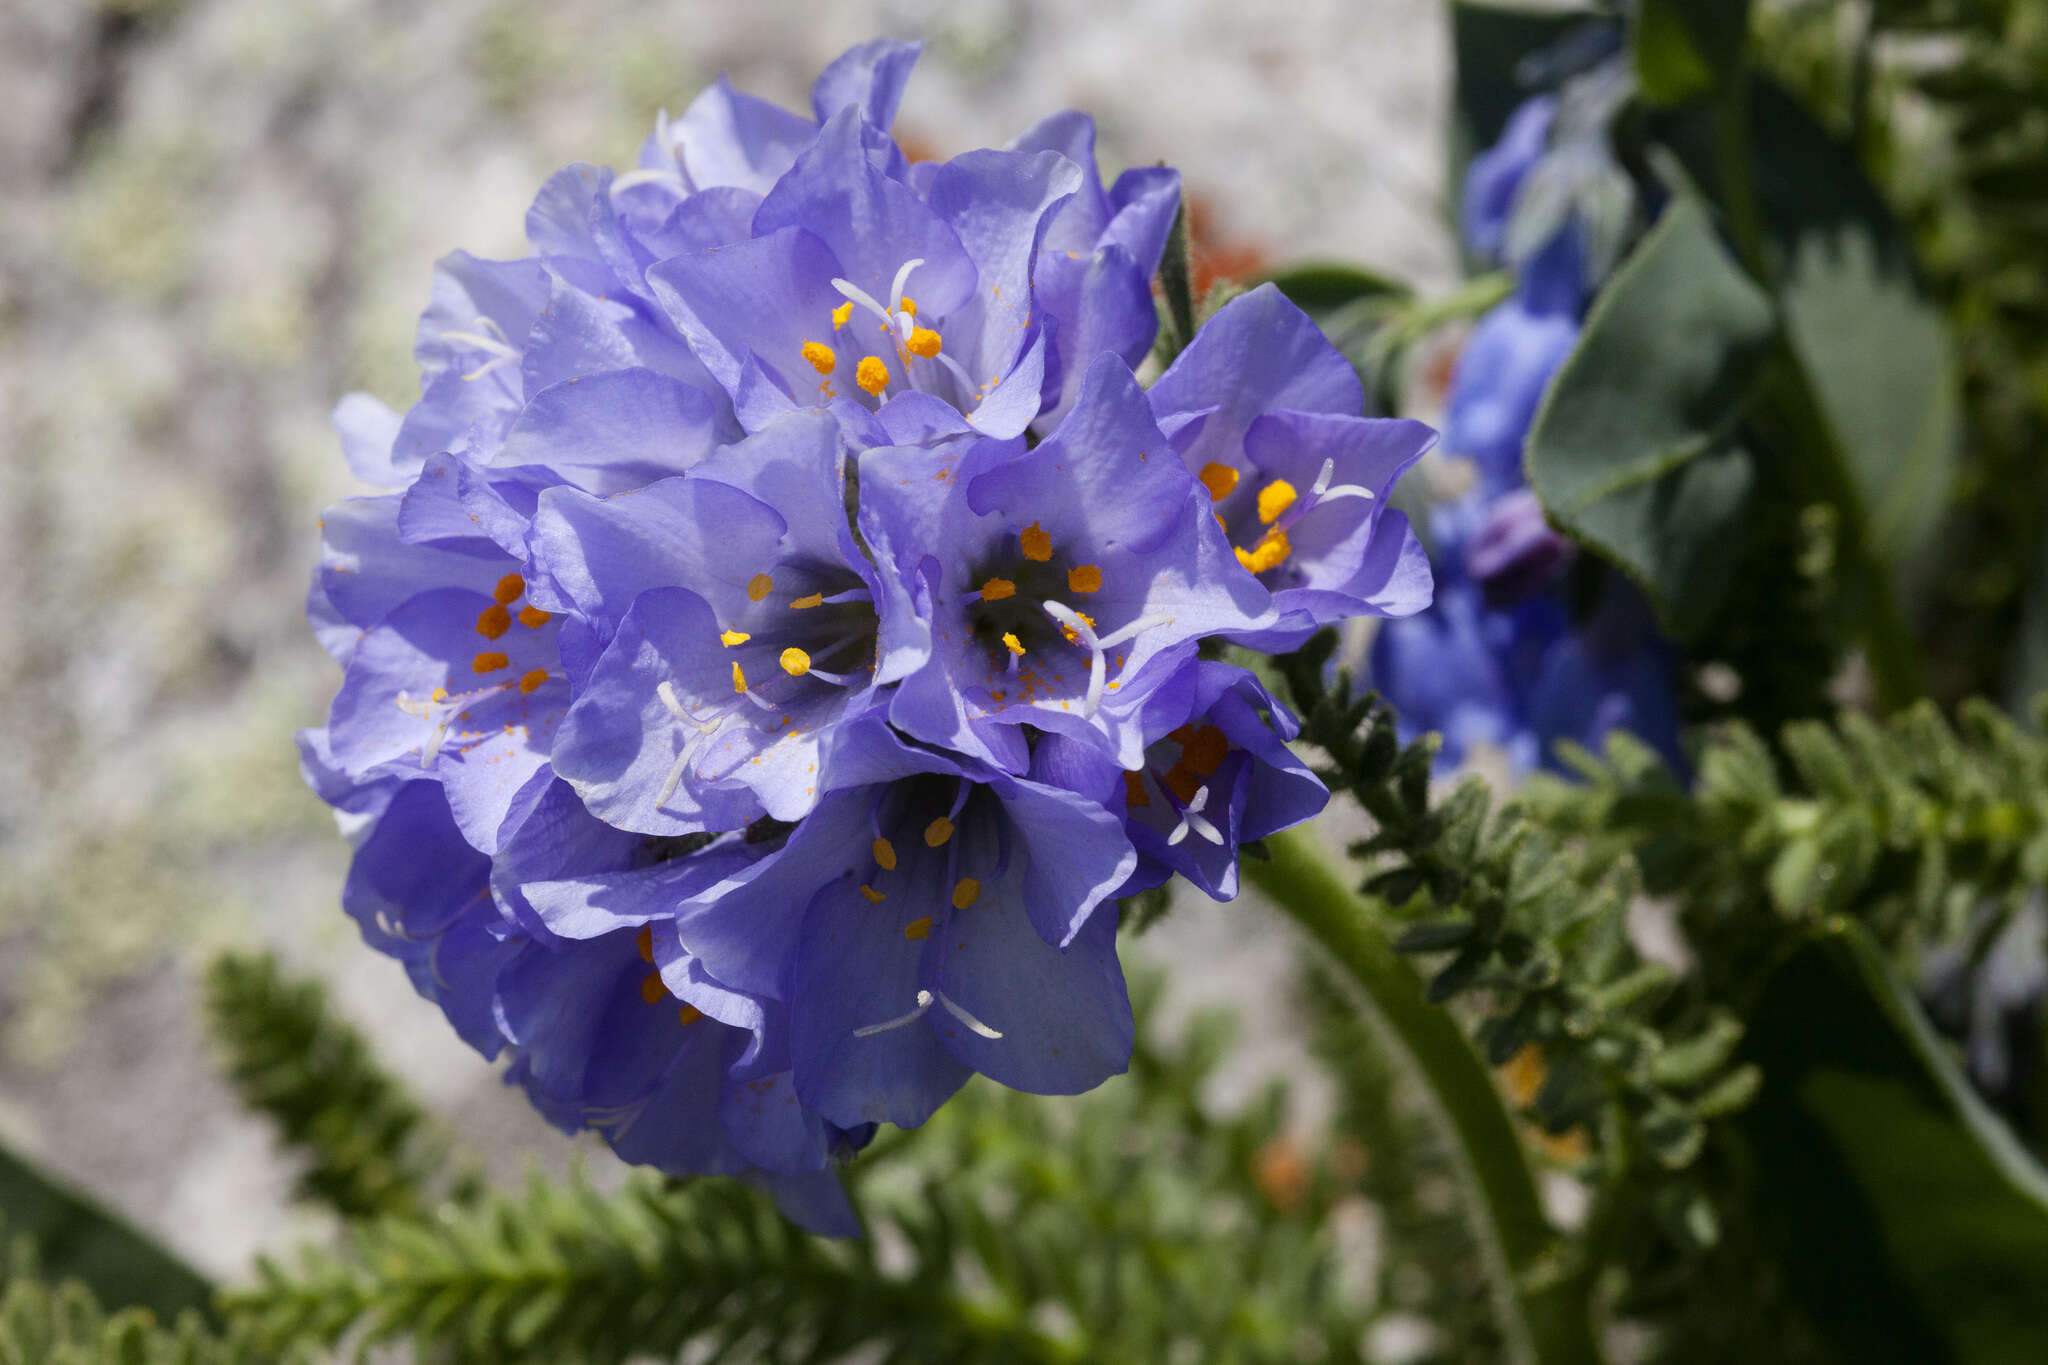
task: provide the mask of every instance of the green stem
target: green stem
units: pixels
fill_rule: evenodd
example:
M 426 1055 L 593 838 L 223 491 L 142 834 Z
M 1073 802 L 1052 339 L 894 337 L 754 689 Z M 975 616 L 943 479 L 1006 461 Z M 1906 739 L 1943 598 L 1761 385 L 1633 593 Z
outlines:
M 1464 1172 L 1472 1221 L 1493 1282 L 1493 1297 L 1514 1358 L 1549 1365 L 1580 1365 L 1603 1360 L 1594 1338 L 1584 1277 L 1531 1287 L 1557 1251 L 1558 1237 L 1544 1216 L 1522 1142 L 1485 1065 L 1459 1025 L 1446 1010 L 1427 1001 L 1421 976 L 1392 949 L 1370 904 L 1358 896 L 1309 828 L 1297 828 L 1267 838 L 1270 860 L 1245 859 L 1246 875 L 1327 954 L 1356 992 L 1359 1005 L 1401 1068 L 1416 1082 Z

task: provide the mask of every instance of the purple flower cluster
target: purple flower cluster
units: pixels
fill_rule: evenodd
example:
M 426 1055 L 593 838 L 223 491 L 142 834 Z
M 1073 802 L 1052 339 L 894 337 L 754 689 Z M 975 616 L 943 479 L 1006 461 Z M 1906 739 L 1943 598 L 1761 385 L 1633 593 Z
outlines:
M 1367 420 L 1353 368 L 1270 286 L 1223 307 L 1149 390 L 1135 379 L 1157 329 L 1150 288 L 1179 199 L 1175 174 L 1150 167 L 1101 183 L 1085 116 L 1059 114 L 1003 149 L 910 165 L 887 131 L 917 49 L 880 41 L 846 53 L 819 78 L 808 118 L 717 85 L 650 137 L 634 171 L 572 166 L 547 182 L 526 220 L 535 254 L 512 262 L 446 257 L 417 336 L 423 395 L 403 416 L 357 394 L 336 411 L 352 468 L 391 491 L 330 509 L 308 614 L 345 675 L 326 725 L 300 737 L 306 775 L 356 841 L 343 903 L 371 943 L 405 963 L 417 987 L 564 1130 L 597 1129 L 627 1161 L 758 1179 L 813 1227 L 847 1228 L 833 1166 L 886 1123 L 920 1124 L 975 1071 L 1029 1092 L 1076 1093 L 1125 1068 L 1134 1027 L 1115 948 L 1115 899 L 1182 874 L 1213 897 L 1235 895 L 1238 845 L 1315 815 L 1328 793 L 1287 747 L 1296 721 L 1218 647 L 1282 648 L 1350 615 L 1411 615 L 1430 600 L 1430 567 L 1387 493 L 1434 437 L 1419 423 Z
M 1549 526 L 1522 473 L 1523 444 L 1548 384 L 1578 342 L 1583 311 L 1595 285 L 1585 227 L 1576 213 L 1557 214 L 1548 233 L 1517 256 L 1509 248 L 1519 198 L 1546 157 L 1567 154 L 1553 147 L 1558 98 L 1539 94 L 1516 110 L 1497 143 L 1473 160 L 1466 181 L 1461 224 L 1468 247 L 1481 258 L 1507 262 L 1517 275 L 1514 293 L 1479 320 L 1460 357 L 1448 398 L 1444 449 L 1472 461 L 1477 480 L 1469 494 L 1434 509 L 1429 525 L 1438 576 L 1433 608 L 1383 626 L 1374 641 L 1371 665 L 1374 682 L 1395 706 L 1405 734 L 1440 731 L 1445 759 L 1454 764 L 1481 747 L 1498 750 L 1517 773 L 1555 761 L 1554 744 L 1566 738 L 1596 749 L 1610 729 L 1627 729 L 1678 762 L 1674 658 L 1639 595 L 1620 577 L 1587 564 L 1597 605 L 1583 620 L 1568 611 L 1564 580 L 1576 561 L 1576 546 Z

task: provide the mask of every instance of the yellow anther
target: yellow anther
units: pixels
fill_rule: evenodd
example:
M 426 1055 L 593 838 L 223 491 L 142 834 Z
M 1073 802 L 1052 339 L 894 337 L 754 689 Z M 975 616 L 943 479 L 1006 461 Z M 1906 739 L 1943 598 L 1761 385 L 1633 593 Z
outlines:
M 812 341 L 805 341 L 800 349 L 803 358 L 821 375 L 830 375 L 836 369 L 836 352 L 828 345 Z
M 524 674 L 519 681 L 519 689 L 523 694 L 532 692 L 544 685 L 548 678 L 547 669 L 534 669 Z
M 1285 562 L 1291 553 L 1291 544 L 1284 530 L 1275 528 L 1268 531 L 1251 551 L 1238 546 L 1235 552 L 1240 564 L 1253 573 L 1262 573 Z
M 437 703 L 444 702 L 448 699 L 449 695 L 448 691 L 444 688 L 436 687 L 430 695 L 430 701 Z
M 1258 513 L 1262 523 L 1271 525 L 1296 502 L 1298 495 L 1293 485 L 1285 479 L 1276 479 L 1260 490 L 1257 500 Z
M 1036 562 L 1048 562 L 1052 556 L 1052 543 L 1049 534 L 1035 521 L 1020 533 L 1020 540 L 1022 552 L 1027 559 Z
M 518 620 L 531 629 L 539 629 L 552 619 L 552 614 L 545 610 L 529 604 L 518 613 Z
M 785 672 L 794 677 L 804 676 L 810 669 L 810 656 L 803 650 L 793 646 L 785 649 L 779 657 L 780 664 Z
M 735 693 L 746 693 L 748 684 L 743 669 L 738 661 L 734 661 L 731 666 L 732 679 Z
M 876 356 L 863 357 L 856 368 L 856 381 L 861 388 L 871 394 L 878 395 L 887 387 L 889 376 L 887 366 Z
M 903 936 L 910 941 L 921 941 L 929 937 L 934 923 L 930 916 L 922 916 L 906 924 L 903 929 Z
M 843 328 L 850 320 L 855 305 L 849 300 L 832 310 L 832 325 L 835 332 Z
M 1182 742 L 1181 762 L 1197 774 L 1205 778 L 1214 775 L 1229 750 L 1229 743 L 1221 730 L 1213 726 L 1204 726 Z
M 979 897 L 981 889 L 979 881 L 972 877 L 959 879 L 952 891 L 952 903 L 955 909 L 964 910 L 975 904 Z
M 735 647 L 748 641 L 752 636 L 748 633 L 733 629 L 728 629 L 721 632 L 720 637 L 721 643 L 727 647 Z
M 804 610 L 820 606 L 823 602 L 822 594 L 813 593 L 792 600 L 788 605 L 791 609 Z
M 501 604 L 509 604 L 525 592 L 525 583 L 523 577 L 517 573 L 510 573 L 503 576 L 496 585 L 493 594 L 496 601 Z
M 923 837 L 928 847 L 939 848 L 949 841 L 955 831 L 954 823 L 947 817 L 942 816 L 935 819 L 926 827 Z
M 1144 786 L 1141 772 L 1126 771 L 1123 775 L 1126 788 L 1127 806 L 1131 808 L 1149 807 L 1150 803 L 1149 796 Z
M 1239 471 L 1230 466 L 1214 462 L 1204 465 L 1197 478 L 1208 490 L 1213 501 L 1219 501 L 1228 496 L 1235 488 L 1240 478 Z
M 651 926 L 643 926 L 638 935 L 636 941 L 639 955 L 643 961 L 651 965 L 654 961 L 654 955 Z
M 906 348 L 911 354 L 924 358 L 934 358 L 941 352 L 942 340 L 938 332 L 929 328 L 919 327 L 914 329 L 906 343 Z
M 505 606 L 494 603 L 482 611 L 477 619 L 476 628 L 478 633 L 488 639 L 498 639 L 510 629 L 511 617 Z
M 894 870 L 898 864 L 897 855 L 890 840 L 878 836 L 872 843 L 872 854 L 879 867 L 883 870 Z
M 646 975 L 641 984 L 641 995 L 644 1003 L 651 1004 L 659 1003 L 668 993 L 659 972 Z
M 474 673 L 486 674 L 509 666 L 509 658 L 503 653 L 491 651 L 479 653 L 474 657 L 472 665 Z
M 757 573 L 749 581 L 745 590 L 751 602 L 760 602 L 773 590 L 773 579 L 766 573 Z
M 914 300 L 907 295 L 901 298 L 901 311 L 914 317 L 917 313 L 918 309 Z
M 1085 565 L 1071 569 L 1068 574 L 1068 584 L 1071 591 L 1081 594 L 1091 594 L 1100 590 L 1103 581 L 1100 567 L 1092 565 Z
M 678 1018 L 681 1025 L 686 1027 L 695 1023 L 705 1017 L 702 1010 L 692 1005 L 685 1005 L 678 1010 Z
M 1005 632 L 1002 637 L 1002 642 L 1013 656 L 1023 656 L 1025 649 L 1014 633 Z
M 1012 597 L 1015 593 L 1015 586 L 1013 582 L 999 577 L 994 577 L 985 581 L 980 588 L 981 599 L 986 602 L 1000 601 Z
M 879 891 L 870 885 L 864 884 L 859 887 L 860 892 L 870 903 L 878 904 L 886 899 L 886 894 Z

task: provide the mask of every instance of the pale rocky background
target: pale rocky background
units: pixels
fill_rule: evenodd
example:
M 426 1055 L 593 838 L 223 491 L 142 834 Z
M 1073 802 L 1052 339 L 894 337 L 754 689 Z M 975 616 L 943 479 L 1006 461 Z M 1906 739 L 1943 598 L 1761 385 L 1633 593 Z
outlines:
M 434 258 L 459 245 L 484 255 L 519 255 L 523 209 L 546 173 L 569 160 L 628 162 L 659 106 L 676 110 L 722 68 L 741 86 L 803 109 L 810 77 L 841 48 L 880 32 L 928 40 L 897 131 L 937 154 L 997 143 L 1061 106 L 1089 108 L 1101 123 L 1106 168 L 1163 160 L 1181 167 L 1221 237 L 1276 261 L 1313 255 L 1353 260 L 1431 287 L 1455 264 L 1442 192 L 1449 33 L 1438 0 L 1131 0 L 846 0 L 814 7 L 775 0 L 156 0 L 0 0 L 0 888 L 0 1138 L 111 1202 L 207 1270 L 227 1277 L 320 1227 L 286 1202 L 290 1171 L 265 1124 L 239 1112 L 196 1025 L 196 974 L 217 947 L 261 940 L 323 977 L 396 1068 L 504 1174 L 563 1161 L 571 1145 L 541 1124 L 356 935 L 337 905 L 345 847 L 297 777 L 291 731 L 319 719 L 338 678 L 299 614 L 321 506 L 355 491 L 325 421 L 340 393 L 365 387 L 402 406 L 416 394 L 408 350 Z M 1255 904 L 1216 907 L 1195 896 L 1129 953 L 1171 969 L 1171 1019 L 1193 1004 L 1230 1003 L 1246 1018 L 1246 1037 L 1215 1098 L 1228 1105 L 1267 1075 L 1301 1071 L 1283 991 L 1292 951 L 1285 927 Z

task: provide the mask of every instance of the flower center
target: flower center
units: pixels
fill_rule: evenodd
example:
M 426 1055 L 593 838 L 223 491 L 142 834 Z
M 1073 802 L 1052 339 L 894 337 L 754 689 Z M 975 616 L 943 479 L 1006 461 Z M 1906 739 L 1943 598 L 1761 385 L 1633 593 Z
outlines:
M 1274 478 L 1252 489 L 1242 485 L 1241 471 L 1229 465 L 1211 461 L 1196 475 L 1218 507 L 1217 520 L 1231 541 L 1240 565 L 1255 575 L 1265 575 L 1287 563 L 1294 552 L 1289 532 L 1304 516 L 1323 505 L 1349 498 L 1374 498 L 1373 491 L 1357 484 L 1333 484 L 1334 460 L 1325 459 L 1305 496 L 1285 478 Z
M 830 313 L 830 331 L 800 344 L 801 359 L 820 375 L 819 394 L 825 401 L 837 396 L 834 378 L 843 362 L 851 362 L 855 385 L 870 396 L 883 398 L 892 384 L 927 392 L 944 387 L 942 375 L 950 374 L 972 392 L 974 384 L 956 360 L 944 353 L 941 332 L 918 321 L 916 302 L 904 292 L 911 276 L 925 261 L 913 257 L 898 269 L 884 303 L 847 279 L 835 278 L 830 283 L 845 300 Z M 877 322 L 883 344 L 872 351 L 860 341 L 858 312 Z
M 1036 520 L 1019 532 L 1015 550 L 991 556 L 970 579 L 977 585 L 967 594 L 969 631 L 987 655 L 994 701 L 1035 700 L 1055 683 L 1059 661 L 1077 649 L 1089 659 L 1089 683 L 1083 695 L 1084 715 L 1093 716 L 1105 692 L 1116 690 L 1121 683 L 1107 678 L 1110 653 L 1166 618 L 1146 617 L 1104 634 L 1098 631 L 1096 618 L 1082 608 L 1106 585 L 1102 568 L 1058 553 L 1048 532 Z M 1119 655 L 1116 662 L 1120 670 L 1126 656 Z
M 688 769 L 703 781 L 720 781 L 753 756 L 744 745 L 729 749 L 723 761 L 709 757 L 722 731 L 735 722 L 769 734 L 794 733 L 805 727 L 804 713 L 812 706 L 831 701 L 842 689 L 866 686 L 876 666 L 878 620 L 868 588 L 856 574 L 842 566 L 784 563 L 754 575 L 746 587 L 750 606 L 741 619 L 727 623 L 717 638 L 728 656 L 730 689 L 714 696 L 681 694 L 669 680 L 657 685 L 657 695 L 675 720 L 694 732 L 683 745 L 656 800 L 657 806 L 667 805 Z
M 1212 793 L 1211 781 L 1232 749 L 1227 737 L 1214 725 L 1195 723 L 1181 726 L 1147 749 L 1143 768 L 1125 773 L 1128 811 L 1145 810 L 1145 822 L 1164 829 L 1168 820 L 1174 821 L 1167 835 L 1168 846 L 1180 844 L 1190 833 L 1220 846 L 1225 835 L 1204 815 Z
M 938 933 L 943 957 L 946 931 L 954 915 L 972 910 L 981 898 L 984 879 L 1000 878 L 1007 869 L 1010 852 L 1002 818 L 990 805 L 991 799 L 969 780 L 934 775 L 897 781 L 879 790 L 870 813 L 870 866 L 858 891 L 877 914 L 893 916 L 906 943 L 921 944 Z M 919 989 L 909 1012 L 853 1031 L 856 1038 L 866 1038 L 904 1027 L 922 1018 L 935 1002 L 977 1035 L 994 1041 L 1004 1036 L 936 989 Z M 961 834 L 964 825 L 974 837 Z

